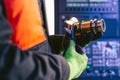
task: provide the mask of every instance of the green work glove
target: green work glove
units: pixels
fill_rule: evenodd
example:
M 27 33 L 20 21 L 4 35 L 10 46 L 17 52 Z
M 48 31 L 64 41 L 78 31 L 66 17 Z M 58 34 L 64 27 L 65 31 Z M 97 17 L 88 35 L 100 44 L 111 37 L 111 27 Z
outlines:
M 75 46 L 75 42 L 72 40 L 71 39 L 68 47 L 66 51 L 64 56 L 68 63 L 70 68 L 70 71 L 69 80 L 71 80 L 79 77 L 82 72 L 83 72 L 86 67 L 88 59 L 86 55 L 87 54 L 81 54 L 77 52 L 76 53 Z

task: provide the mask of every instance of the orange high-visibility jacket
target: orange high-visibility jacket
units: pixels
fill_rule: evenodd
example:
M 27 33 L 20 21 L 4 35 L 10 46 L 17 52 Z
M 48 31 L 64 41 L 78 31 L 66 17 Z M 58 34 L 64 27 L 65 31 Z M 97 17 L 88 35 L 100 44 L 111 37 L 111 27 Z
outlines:
M 23 50 L 25 50 L 30 48 L 46 40 L 46 38 L 44 32 L 42 28 L 42 22 L 39 10 L 38 0 L 4 0 L 5 9 L 7 18 L 9 22 L 10 23 L 13 30 L 13 35 L 11 37 L 12 42 L 16 45 L 18 46 Z

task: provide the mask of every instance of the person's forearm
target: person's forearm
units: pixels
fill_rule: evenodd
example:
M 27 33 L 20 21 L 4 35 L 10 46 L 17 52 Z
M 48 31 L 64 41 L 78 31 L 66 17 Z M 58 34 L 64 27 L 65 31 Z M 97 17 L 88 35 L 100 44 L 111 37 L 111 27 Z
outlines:
M 20 80 L 18 79 L 25 80 L 32 80 L 30 79 L 35 80 L 67 80 L 69 76 L 69 66 L 66 61 L 62 56 L 50 54 L 38 52 L 30 53 L 21 51 L 20 49 L 15 46 L 14 46 L 11 44 L 5 43 L 7 44 L 1 43 L 0 44 L 0 54 L 1 52 L 0 57 L 0 80 L 6 79 L 11 80 Z

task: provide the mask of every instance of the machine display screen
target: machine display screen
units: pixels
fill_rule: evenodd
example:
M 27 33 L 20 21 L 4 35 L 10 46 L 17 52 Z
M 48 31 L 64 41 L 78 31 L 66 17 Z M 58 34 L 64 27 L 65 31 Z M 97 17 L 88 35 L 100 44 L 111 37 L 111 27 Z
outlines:
M 67 2 L 109 2 L 109 0 L 67 0 Z
M 67 0 L 67 2 L 88 2 L 88 0 Z
M 109 0 L 88 0 L 91 2 L 109 2 Z
M 91 45 L 90 45 L 85 49 L 86 53 L 89 57 L 89 60 L 88 65 L 91 65 L 93 67 L 116 67 L 120 66 L 120 56 L 119 51 L 120 53 L 120 40 L 114 39 L 101 39 L 103 40 L 98 40 L 91 43 Z
M 67 7 L 80 7 L 93 6 L 111 6 L 113 4 L 114 5 L 118 3 L 115 1 L 112 2 L 111 0 L 67 0 L 66 3 L 67 3 Z

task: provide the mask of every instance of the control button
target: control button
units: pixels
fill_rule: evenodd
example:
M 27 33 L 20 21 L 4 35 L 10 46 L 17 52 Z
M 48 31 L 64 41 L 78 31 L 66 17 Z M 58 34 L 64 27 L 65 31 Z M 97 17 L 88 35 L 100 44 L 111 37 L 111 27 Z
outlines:
M 94 12 L 95 11 L 98 9 L 94 8 Z
M 94 8 L 90 8 L 90 11 L 94 10 L 92 9 Z
M 101 8 L 98 8 L 98 11 L 101 11 Z
M 113 5 L 117 5 L 117 3 L 115 2 L 113 2 Z
M 101 74 L 102 74 L 102 77 L 104 77 L 108 76 L 108 74 L 104 69 Z
M 103 9 L 102 7 L 102 11 L 105 11 L 104 7 Z
M 110 9 L 106 8 L 106 12 L 107 11 Z
M 86 12 L 87 11 L 90 9 L 86 8 Z
M 100 76 L 100 74 L 99 70 L 95 70 L 94 72 L 96 76 Z
M 73 11 L 76 11 L 76 8 L 73 8 Z
M 62 20 L 66 18 L 65 15 L 62 15 L 61 18 Z
M 115 72 L 111 70 L 107 70 L 107 71 L 109 75 L 114 76 L 115 74 Z
M 82 12 L 83 11 L 86 9 L 82 8 Z
M 77 11 L 80 11 L 80 8 L 78 8 Z
M 88 73 L 90 73 L 92 72 L 88 69 L 86 69 L 87 74 Z

